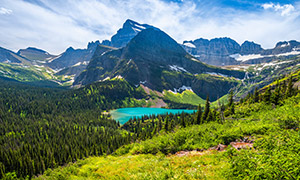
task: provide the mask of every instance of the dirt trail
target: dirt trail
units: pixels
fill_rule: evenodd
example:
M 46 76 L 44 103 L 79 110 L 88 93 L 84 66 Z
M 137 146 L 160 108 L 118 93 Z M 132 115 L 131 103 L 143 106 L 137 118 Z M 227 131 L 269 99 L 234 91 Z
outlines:
M 227 145 L 219 144 L 218 146 L 212 147 L 207 150 L 202 150 L 184 151 L 180 151 L 176 153 L 175 154 L 175 155 L 180 157 L 187 156 L 199 156 L 210 153 L 210 152 L 214 150 L 217 151 L 225 151 L 228 146 Z M 245 138 L 238 140 L 234 141 L 236 142 L 231 142 L 230 145 L 234 148 L 238 150 L 244 149 L 253 148 L 253 141 L 252 137 L 245 137 Z

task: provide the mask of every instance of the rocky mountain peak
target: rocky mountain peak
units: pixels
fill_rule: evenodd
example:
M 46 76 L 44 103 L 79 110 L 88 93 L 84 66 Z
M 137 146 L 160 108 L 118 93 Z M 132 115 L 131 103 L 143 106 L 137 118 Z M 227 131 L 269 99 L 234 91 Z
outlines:
M 165 61 L 169 55 L 184 56 L 187 54 L 186 52 L 177 42 L 164 32 L 157 29 L 150 28 L 142 31 L 130 41 L 130 43 L 126 46 L 125 50 L 127 58 L 131 58 L 137 56 L 143 55 L 143 57 L 149 57 L 149 60 L 156 61 Z
M 241 46 L 241 50 L 240 54 L 244 55 L 251 54 L 258 54 L 264 49 L 260 46 L 262 45 L 257 44 L 252 41 L 251 42 L 249 41 L 245 41 Z
M 87 47 L 88 48 L 86 49 L 95 48 L 102 43 L 99 42 L 99 40 L 95 41 L 96 42 L 93 41 L 88 43 Z
M 157 29 L 159 29 L 147 24 L 141 24 L 132 20 L 128 19 L 127 19 L 123 25 L 121 29 L 118 30 L 116 34 L 112 36 L 111 41 L 106 40 L 101 43 L 104 45 L 108 45 L 119 48 L 120 47 L 125 47 L 131 39 L 137 35 L 140 32 L 145 29 L 152 28 Z

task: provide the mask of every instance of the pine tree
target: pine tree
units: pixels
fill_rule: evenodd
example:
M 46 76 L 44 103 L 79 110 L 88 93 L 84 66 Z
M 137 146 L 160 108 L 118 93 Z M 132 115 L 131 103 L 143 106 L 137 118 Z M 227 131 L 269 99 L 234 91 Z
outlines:
M 164 128 L 167 133 L 169 130 L 169 116 L 166 116 L 165 124 Z
M 281 87 L 278 81 L 277 82 L 276 87 L 274 92 L 271 96 L 271 102 L 275 104 L 276 105 L 278 105 L 280 100 L 280 95 L 281 97 L 280 93 L 281 91 Z
M 182 127 L 184 127 L 185 129 L 186 125 L 185 119 L 183 114 L 182 114 L 180 119 L 181 119 L 180 123 Z
M 201 124 L 204 122 L 201 122 L 202 113 L 202 109 L 200 104 L 199 104 L 196 115 L 196 124 Z
M 207 96 L 206 101 L 204 112 L 202 114 L 202 123 L 206 121 L 209 113 L 210 111 L 210 107 L 209 96 Z
M 259 100 L 259 93 L 257 88 L 256 86 L 254 93 L 254 102 L 258 102 Z
M 229 108 L 234 102 L 233 99 L 233 90 L 230 91 L 228 102 L 229 100 L 228 105 Z
M 287 98 L 292 96 L 293 92 L 293 85 L 292 78 L 290 75 L 289 82 L 288 83 L 286 92 L 285 97 Z
M 271 97 L 271 90 L 270 85 L 266 90 L 264 94 L 264 100 L 266 103 L 270 103 Z

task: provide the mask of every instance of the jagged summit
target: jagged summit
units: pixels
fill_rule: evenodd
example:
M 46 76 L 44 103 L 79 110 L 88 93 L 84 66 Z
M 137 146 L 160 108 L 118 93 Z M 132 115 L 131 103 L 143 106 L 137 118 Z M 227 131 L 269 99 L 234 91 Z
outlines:
M 151 28 L 155 29 L 159 29 L 155 27 L 147 24 L 141 24 L 135 21 L 128 19 L 127 19 L 123 25 L 122 28 L 119 29 L 116 34 L 112 36 L 111 41 L 107 40 L 102 41 L 102 45 L 106 45 L 119 48 L 121 47 L 125 47 L 131 39 L 135 37 L 138 33 L 145 29 Z

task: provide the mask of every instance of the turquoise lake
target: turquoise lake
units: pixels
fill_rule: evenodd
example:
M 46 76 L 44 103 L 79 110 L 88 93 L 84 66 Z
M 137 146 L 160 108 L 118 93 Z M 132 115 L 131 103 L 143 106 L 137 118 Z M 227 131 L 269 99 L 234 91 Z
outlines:
M 161 115 L 169 113 L 173 113 L 174 114 L 184 112 L 188 113 L 192 113 L 196 111 L 195 110 L 177 109 L 173 109 L 155 108 L 145 108 L 139 107 L 137 108 L 122 108 L 110 111 L 110 113 L 112 116 L 112 118 L 118 121 L 122 124 L 126 123 L 130 118 L 139 117 L 141 117 L 145 115 L 150 115 L 154 114 L 157 115 Z

